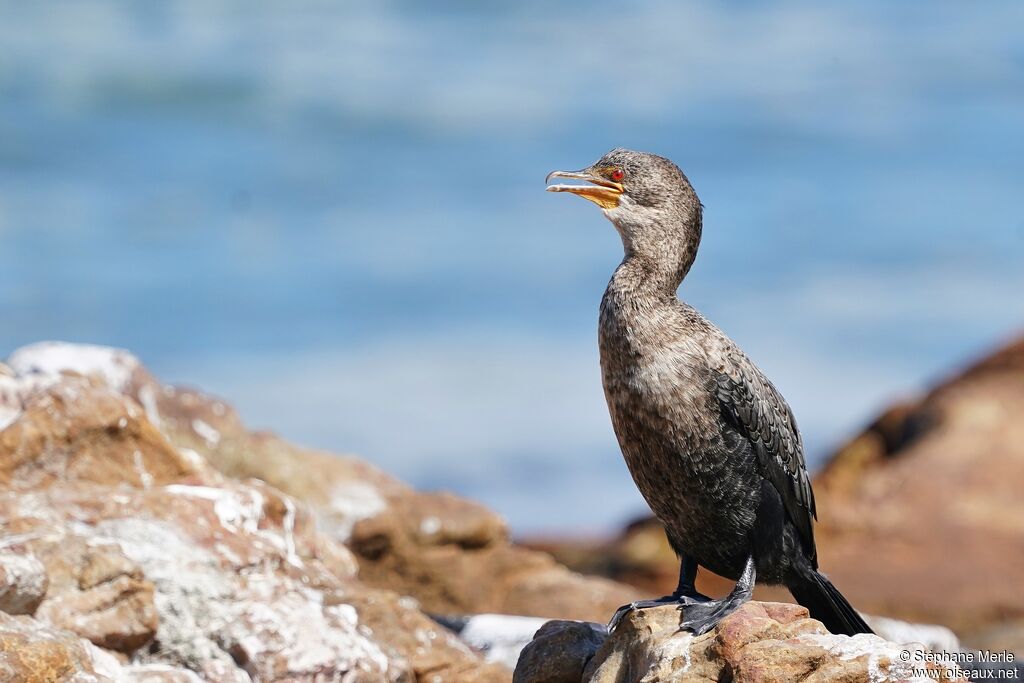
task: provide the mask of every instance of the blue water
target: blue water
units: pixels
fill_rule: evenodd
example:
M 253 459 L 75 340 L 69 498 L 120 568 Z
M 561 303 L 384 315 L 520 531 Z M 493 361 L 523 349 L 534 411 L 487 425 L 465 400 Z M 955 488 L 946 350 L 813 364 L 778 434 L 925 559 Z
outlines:
M 766 369 L 793 404 L 813 463 L 890 399 L 922 389 L 949 369 L 1022 329 L 1024 281 L 1024 4 L 748 2 L 431 3 L 391 2 L 253 3 L 200 1 L 157 3 L 0 3 L 0 350 L 49 337 L 129 347 L 167 381 L 196 384 L 230 398 L 249 423 L 315 446 L 358 453 L 418 486 L 450 488 L 486 501 L 522 532 L 607 529 L 643 509 L 616 449 L 601 397 L 595 343 L 596 303 L 622 251 L 614 232 L 593 205 L 542 190 L 549 169 L 583 167 L 614 145 L 657 151 L 682 165 L 705 203 L 705 244 L 681 295 L 721 325 Z

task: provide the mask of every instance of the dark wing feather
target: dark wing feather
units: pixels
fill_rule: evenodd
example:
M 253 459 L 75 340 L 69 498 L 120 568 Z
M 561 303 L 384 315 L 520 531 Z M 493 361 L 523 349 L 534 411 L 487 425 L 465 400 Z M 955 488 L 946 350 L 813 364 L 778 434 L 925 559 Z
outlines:
M 815 504 L 805 464 L 802 441 L 792 411 L 777 390 L 752 363 L 744 357 L 717 374 L 717 395 L 724 415 L 752 445 L 763 471 L 781 496 L 786 512 L 810 550 L 814 552 L 812 518 L 816 518 Z

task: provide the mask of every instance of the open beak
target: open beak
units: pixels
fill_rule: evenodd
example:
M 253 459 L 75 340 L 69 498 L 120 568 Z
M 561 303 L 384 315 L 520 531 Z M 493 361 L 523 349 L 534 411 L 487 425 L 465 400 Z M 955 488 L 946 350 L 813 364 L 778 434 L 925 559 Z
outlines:
M 547 191 L 556 192 L 569 192 L 580 196 L 595 203 L 603 209 L 613 209 L 618 207 L 620 197 L 623 192 L 623 186 L 619 183 L 607 180 L 585 170 L 580 172 L 554 171 L 549 174 L 544 182 L 549 183 L 552 178 L 563 178 L 581 180 L 592 184 L 588 185 L 574 185 L 562 184 L 548 185 Z

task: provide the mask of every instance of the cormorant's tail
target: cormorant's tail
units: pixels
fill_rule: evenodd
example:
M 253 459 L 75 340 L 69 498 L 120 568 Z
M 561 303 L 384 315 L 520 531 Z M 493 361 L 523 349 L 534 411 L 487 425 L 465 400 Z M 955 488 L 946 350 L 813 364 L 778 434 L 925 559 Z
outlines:
M 845 598 L 826 577 L 811 568 L 799 572 L 787 586 L 798 603 L 808 608 L 811 617 L 822 622 L 831 633 L 836 634 L 855 635 L 861 633 L 874 633 L 871 629 Z

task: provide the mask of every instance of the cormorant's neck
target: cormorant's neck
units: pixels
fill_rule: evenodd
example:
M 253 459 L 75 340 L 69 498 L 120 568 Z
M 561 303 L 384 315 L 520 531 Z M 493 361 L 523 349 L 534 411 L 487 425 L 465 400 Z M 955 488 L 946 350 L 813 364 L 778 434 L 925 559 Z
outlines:
M 700 213 L 688 220 L 677 221 L 670 227 L 648 226 L 641 232 L 628 231 L 620 229 L 625 253 L 623 260 L 612 279 L 612 285 L 623 291 L 660 298 L 666 296 L 675 297 L 676 292 L 692 266 L 695 260 L 700 241 L 702 226 Z

